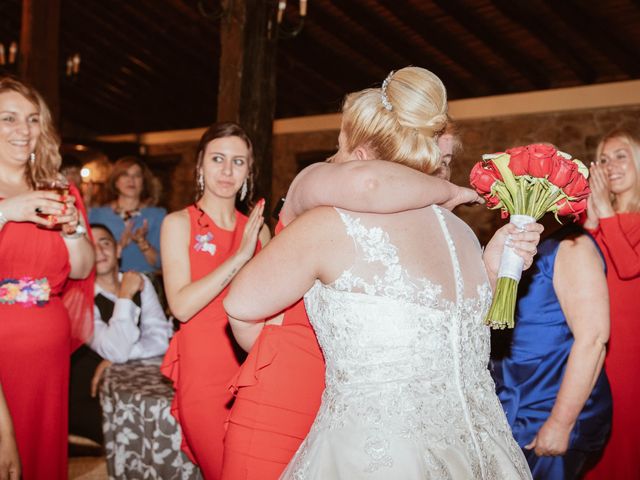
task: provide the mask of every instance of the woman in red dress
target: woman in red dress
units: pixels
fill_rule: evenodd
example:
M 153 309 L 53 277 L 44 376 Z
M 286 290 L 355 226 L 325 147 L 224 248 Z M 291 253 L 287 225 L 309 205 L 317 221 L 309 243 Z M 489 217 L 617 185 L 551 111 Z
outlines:
M 640 333 L 637 328 L 640 317 L 640 177 L 640 139 L 624 131 L 617 131 L 606 136 L 600 143 L 597 150 L 596 162 L 592 165 L 590 184 L 592 191 L 585 227 L 591 231 L 605 255 L 610 299 L 611 331 L 605 365 L 611 388 L 613 400 L 613 415 L 611 435 L 601 460 L 586 478 L 591 479 L 640 479 L 640 443 L 636 440 L 640 429 L 640 384 L 638 380 L 638 366 L 640 362 Z
M 73 281 L 68 279 L 84 279 L 89 276 L 94 264 L 93 246 L 86 236 L 86 219 L 79 216 L 80 196 L 75 187 L 71 187 L 71 196 L 50 191 L 35 190 L 37 181 L 59 179 L 59 144 L 52 125 L 50 113 L 41 97 L 31 88 L 11 78 L 0 76 L 0 346 L 0 381 L 13 422 L 24 480 L 67 479 L 67 425 L 69 361 L 71 350 L 90 336 L 93 322 L 93 286 L 91 281 Z
M 213 124 L 203 135 L 198 146 L 196 172 L 198 199 L 195 204 L 167 216 L 161 228 L 161 254 L 166 294 L 173 315 L 183 324 L 172 340 L 162 366 L 163 373 L 174 381 L 176 392 L 171 411 L 179 421 L 183 435 L 183 449 L 193 462 L 198 464 L 206 480 L 220 479 L 223 451 L 223 439 L 232 396 L 228 389 L 228 383 L 240 366 L 239 351 L 229 330 L 227 319 L 222 303 L 230 281 L 245 263 L 252 258 L 258 246 L 268 243 L 269 233 L 263 222 L 264 201 L 259 201 L 248 218 L 236 209 L 236 200 L 249 201 L 251 195 L 253 155 L 250 140 L 241 127 L 232 123 Z

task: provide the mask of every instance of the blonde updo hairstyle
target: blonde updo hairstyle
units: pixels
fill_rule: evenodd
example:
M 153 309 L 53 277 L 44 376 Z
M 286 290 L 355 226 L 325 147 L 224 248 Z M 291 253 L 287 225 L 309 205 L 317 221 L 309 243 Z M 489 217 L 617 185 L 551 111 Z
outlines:
M 446 127 L 448 122 L 446 89 L 440 79 L 430 71 L 417 67 L 407 67 L 390 74 L 385 81 L 382 88 L 368 89 L 346 95 L 343 107 L 342 129 L 345 135 L 347 151 L 352 152 L 357 146 L 366 146 L 380 159 L 397 162 L 428 174 L 433 173 L 439 166 L 440 151 L 437 145 L 437 137 Z

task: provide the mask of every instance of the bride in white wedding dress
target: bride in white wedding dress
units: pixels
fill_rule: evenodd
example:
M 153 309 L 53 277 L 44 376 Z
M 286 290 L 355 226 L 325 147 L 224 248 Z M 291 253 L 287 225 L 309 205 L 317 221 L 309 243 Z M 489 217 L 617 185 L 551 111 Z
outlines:
M 484 258 L 476 237 L 466 224 L 448 211 L 434 206 L 392 214 L 355 213 L 322 206 L 302 215 L 270 242 L 237 276 L 224 303 L 231 317 L 249 324 L 275 314 L 305 294 L 305 304 L 326 361 L 326 387 L 319 412 L 309 434 L 280 478 L 325 480 L 342 479 L 531 479 L 523 454 L 514 441 L 488 371 L 489 331 L 482 321 L 490 303 L 492 276 L 505 238 L 490 243 Z M 436 170 L 438 157 L 434 134 L 446 125 L 446 94 L 440 80 L 429 71 L 412 67 L 398 71 L 379 88 L 351 94 L 346 100 L 336 162 L 376 158 L 393 158 L 428 173 Z M 521 235 L 515 243 L 530 265 L 540 231 Z M 386 149 L 390 142 L 400 147 L 394 155 Z M 398 124 L 392 130 L 386 116 Z

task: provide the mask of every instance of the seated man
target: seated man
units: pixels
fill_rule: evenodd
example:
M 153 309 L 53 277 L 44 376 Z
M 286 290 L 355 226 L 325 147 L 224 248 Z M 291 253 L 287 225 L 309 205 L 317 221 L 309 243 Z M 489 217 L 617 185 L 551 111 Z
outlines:
M 102 443 L 102 417 L 99 401 L 96 397 L 97 386 L 103 371 L 110 364 L 162 355 L 166 351 L 173 329 L 166 317 L 150 280 L 142 274 L 133 271 L 120 273 L 118 269 L 119 248 L 113 235 L 105 225 L 91 225 L 96 251 L 96 274 L 94 304 L 94 333 L 87 345 L 80 348 L 71 357 L 69 432 Z

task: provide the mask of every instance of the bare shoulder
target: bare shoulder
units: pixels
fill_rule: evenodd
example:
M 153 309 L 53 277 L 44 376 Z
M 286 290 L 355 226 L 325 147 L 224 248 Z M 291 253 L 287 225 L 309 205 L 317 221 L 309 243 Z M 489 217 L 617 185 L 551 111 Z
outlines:
M 572 235 L 561 240 L 559 247 L 558 255 L 564 255 L 571 256 L 578 255 L 583 256 L 594 255 L 598 256 L 598 251 L 594 243 L 587 234 L 581 234 L 577 235 Z
M 577 272 L 584 271 L 585 268 L 591 268 L 597 264 L 604 265 L 602 258 L 593 240 L 586 234 L 580 234 L 576 235 L 572 235 L 562 240 L 558 248 L 558 252 L 556 258 L 556 263 L 570 266 L 570 270 Z
M 338 211 L 334 207 L 326 206 L 318 206 L 306 212 L 296 219 L 292 224 L 298 223 L 308 229 L 312 229 L 317 231 L 324 230 L 329 226 L 340 222 Z
M 163 223 L 163 228 L 170 228 L 183 227 L 189 225 L 190 221 L 188 212 L 186 209 L 182 209 L 171 213 L 165 216 Z
M 318 246 L 325 240 L 335 236 L 335 234 L 341 222 L 338 214 L 335 208 L 324 206 L 316 207 L 304 213 L 289 224 L 277 237 L 283 237 L 291 239 L 297 239 Z
M 176 240 L 189 237 L 190 231 L 190 220 L 189 215 L 186 209 L 184 209 L 168 214 L 164 219 L 161 228 L 161 238 L 169 238 L 175 241 Z

